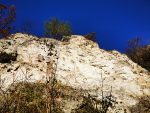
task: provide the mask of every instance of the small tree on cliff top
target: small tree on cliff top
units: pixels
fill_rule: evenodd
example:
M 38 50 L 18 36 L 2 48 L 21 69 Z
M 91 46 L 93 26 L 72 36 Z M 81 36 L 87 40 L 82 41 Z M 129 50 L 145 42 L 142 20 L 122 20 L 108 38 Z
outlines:
M 56 18 L 55 18 L 51 20 L 47 22 L 46 21 L 45 28 L 45 32 L 47 36 L 52 36 L 52 37 L 60 40 L 64 37 L 62 36 L 67 36 L 71 35 L 71 26 L 66 22 L 62 22 Z

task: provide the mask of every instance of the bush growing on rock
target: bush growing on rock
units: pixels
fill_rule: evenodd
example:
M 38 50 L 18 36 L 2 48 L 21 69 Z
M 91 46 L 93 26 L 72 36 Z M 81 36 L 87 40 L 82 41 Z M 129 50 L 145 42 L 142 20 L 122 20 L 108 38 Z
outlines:
M 141 38 L 137 37 L 139 38 L 136 38 L 129 40 L 128 44 L 128 48 L 126 49 L 126 53 L 128 57 L 136 63 L 140 65 L 144 68 L 150 71 L 150 46 L 144 45 L 141 44 Z
M 52 36 L 52 37 L 57 39 L 60 40 L 64 37 L 62 36 L 70 36 L 72 31 L 71 32 L 71 28 L 70 24 L 66 23 L 68 22 L 63 22 L 59 20 L 56 18 L 55 18 L 51 20 L 47 22 L 46 21 L 45 28 L 45 32 L 47 36 Z
M 132 113 L 150 113 L 150 96 L 143 96 L 145 97 L 140 97 L 139 100 L 139 102 L 134 106 L 130 108 L 131 112 Z
M 90 95 L 86 96 L 88 97 L 83 97 L 83 99 L 82 104 L 76 109 L 71 111 L 73 112 L 70 113 L 107 113 L 109 109 L 110 108 L 114 106 L 116 106 L 114 105 L 118 103 L 117 102 L 115 98 L 110 94 L 109 96 L 103 96 L 102 99 L 98 99 Z
M 94 32 L 90 33 L 89 33 L 83 36 L 87 39 L 90 40 L 91 40 L 95 42 L 96 42 L 96 33 Z

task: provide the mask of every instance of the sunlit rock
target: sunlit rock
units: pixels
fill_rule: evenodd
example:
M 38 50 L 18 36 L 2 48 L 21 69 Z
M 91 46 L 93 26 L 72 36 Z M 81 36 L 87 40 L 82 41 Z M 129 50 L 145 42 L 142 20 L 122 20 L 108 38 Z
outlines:
M 98 44 L 86 39 L 82 36 L 72 35 L 68 41 L 69 42 L 63 42 L 52 39 L 44 38 L 39 38 L 29 35 L 19 33 L 11 36 L 7 39 L 0 39 L 0 52 L 5 52 L 8 54 L 13 54 L 11 53 L 17 54 L 15 61 L 9 61 L 12 63 L 6 63 L 0 62 L 0 75 L 2 83 L 1 84 L 2 88 L 5 89 L 13 83 L 19 82 L 25 80 L 31 82 L 45 82 L 47 78 L 51 73 L 51 69 L 49 68 L 56 69 L 56 78 L 65 84 L 78 89 L 88 90 L 91 95 L 95 95 L 99 98 L 101 98 L 101 91 L 103 90 L 105 96 L 110 92 L 112 87 L 112 95 L 116 97 L 118 103 L 116 108 L 111 112 L 114 112 L 120 109 L 119 113 L 123 113 L 124 109 L 128 109 L 130 106 L 134 105 L 138 102 L 138 98 L 146 95 L 150 95 L 150 76 L 149 72 L 140 66 L 133 62 L 124 54 L 122 54 L 117 51 L 106 51 L 99 48 Z

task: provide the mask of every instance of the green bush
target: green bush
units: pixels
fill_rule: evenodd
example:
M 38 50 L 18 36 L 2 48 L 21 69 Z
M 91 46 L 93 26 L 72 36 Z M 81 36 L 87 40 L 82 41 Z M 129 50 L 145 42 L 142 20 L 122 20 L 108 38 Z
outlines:
M 47 22 L 46 21 L 45 28 L 45 32 L 47 36 L 52 36 L 52 37 L 60 40 L 64 37 L 62 36 L 67 36 L 71 35 L 71 26 L 66 22 L 62 22 L 56 18 L 55 18 L 51 20 Z
M 94 103 L 90 98 L 85 98 L 87 97 L 83 98 L 83 102 L 82 103 L 77 109 L 74 110 L 73 109 L 71 113 L 100 113 L 100 111 L 99 110 L 95 108 Z
M 88 95 L 88 97 L 83 97 L 83 99 L 82 103 L 77 109 L 73 110 L 72 109 L 72 113 L 107 113 L 109 109 L 110 108 L 114 107 L 117 102 L 115 98 L 115 97 L 110 94 L 111 95 L 106 96 L 101 99 L 95 99 L 97 98 L 90 96 L 92 95 Z

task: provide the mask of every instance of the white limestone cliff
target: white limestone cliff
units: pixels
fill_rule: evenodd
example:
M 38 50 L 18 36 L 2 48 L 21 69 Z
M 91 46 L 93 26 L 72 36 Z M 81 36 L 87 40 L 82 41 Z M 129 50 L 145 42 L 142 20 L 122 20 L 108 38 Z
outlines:
M 20 81 L 27 80 L 31 82 L 42 82 L 46 81 L 47 75 L 51 73 L 47 69 L 51 67 L 47 64 L 52 62 L 56 65 L 51 65 L 52 68 L 56 68 L 56 75 L 57 79 L 63 83 L 75 88 L 88 90 L 91 95 L 97 95 L 97 98 L 101 98 L 101 91 L 103 90 L 106 95 L 110 92 L 112 86 L 112 95 L 116 97 L 118 104 L 116 110 L 120 109 L 119 113 L 123 113 L 124 109 L 136 104 L 138 102 L 138 98 L 146 95 L 150 95 L 150 74 L 149 72 L 130 60 L 126 55 L 122 54 L 117 51 L 106 51 L 99 48 L 98 44 L 86 39 L 82 36 L 74 35 L 71 36 L 69 42 L 63 42 L 52 39 L 44 38 L 39 38 L 31 36 L 24 34 L 19 33 L 9 37 L 6 39 L 0 39 L 0 52 L 12 53 L 17 55 L 16 60 L 9 63 L 0 63 L 0 71 L 1 81 L 3 81 L 3 88 L 6 88 L 11 85 L 11 83 Z M 55 46 L 53 50 L 50 49 L 52 44 Z M 50 55 L 51 51 L 54 55 L 56 52 L 56 56 Z M 103 88 L 102 85 L 102 80 L 103 82 Z

